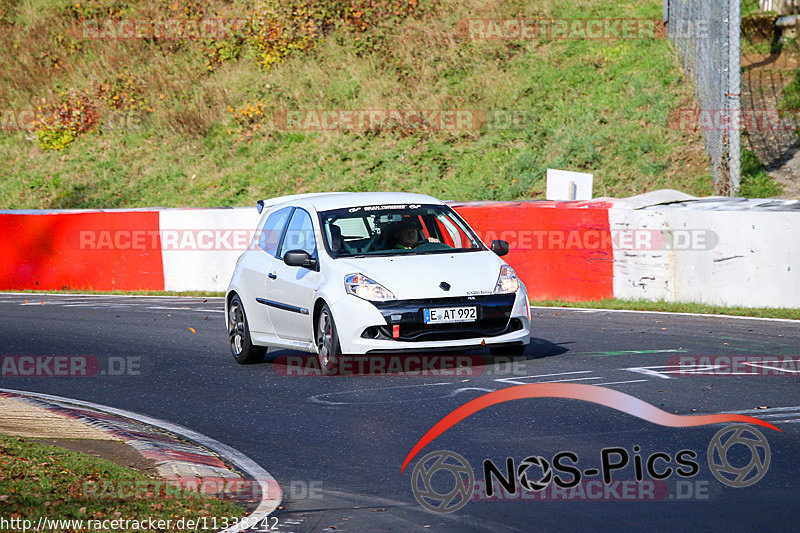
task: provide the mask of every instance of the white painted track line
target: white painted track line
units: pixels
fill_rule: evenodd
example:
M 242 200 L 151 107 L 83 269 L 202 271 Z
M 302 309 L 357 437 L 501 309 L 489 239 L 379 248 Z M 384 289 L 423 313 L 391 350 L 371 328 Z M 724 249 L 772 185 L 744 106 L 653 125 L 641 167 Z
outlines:
M 586 313 L 630 313 L 677 316 L 700 317 L 760 321 L 768 321 L 800 324 L 800 320 L 779 318 L 757 317 L 751 317 L 734 315 L 696 313 L 673 312 L 659 311 L 633 310 L 569 307 L 548 306 L 530 306 L 532 310 L 549 310 L 547 309 L 576 311 Z

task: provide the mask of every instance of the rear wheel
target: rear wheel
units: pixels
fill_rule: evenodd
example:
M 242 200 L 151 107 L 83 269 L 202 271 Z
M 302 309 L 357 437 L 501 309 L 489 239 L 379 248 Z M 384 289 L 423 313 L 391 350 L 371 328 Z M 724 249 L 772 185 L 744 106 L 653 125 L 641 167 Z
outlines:
M 229 313 L 228 317 L 229 329 L 230 349 L 233 356 L 237 363 L 242 364 L 250 364 L 262 362 L 267 352 L 267 347 L 253 345 L 250 335 L 249 328 L 245 312 L 244 307 L 238 295 L 234 295 L 231 299 L 229 306 Z
M 331 311 L 327 304 L 323 304 L 318 316 L 315 335 L 319 362 L 322 373 L 326 375 L 331 375 L 336 372 L 338 364 L 338 358 L 341 354 L 341 350 L 338 335 Z

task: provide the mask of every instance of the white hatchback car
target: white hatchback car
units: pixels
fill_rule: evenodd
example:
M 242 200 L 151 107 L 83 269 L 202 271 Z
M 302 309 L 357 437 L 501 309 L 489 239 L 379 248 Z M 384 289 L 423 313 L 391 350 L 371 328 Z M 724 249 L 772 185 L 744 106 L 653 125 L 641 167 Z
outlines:
M 508 243 L 494 240 L 487 248 L 454 210 L 431 196 L 403 193 L 330 193 L 291 196 L 258 203 L 263 214 L 250 247 L 240 256 L 227 291 L 226 318 L 232 354 L 238 363 L 262 362 L 267 346 L 317 353 L 323 373 L 333 372 L 340 354 L 469 349 L 488 346 L 493 354 L 522 354 L 530 336 L 530 309 L 526 290 L 511 267 L 499 257 L 508 253 Z

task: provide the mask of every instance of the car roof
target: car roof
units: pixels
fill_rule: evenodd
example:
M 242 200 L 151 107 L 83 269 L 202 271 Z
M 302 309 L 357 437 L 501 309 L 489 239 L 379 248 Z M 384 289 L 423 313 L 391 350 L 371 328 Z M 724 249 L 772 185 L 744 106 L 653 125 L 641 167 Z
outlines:
M 285 204 L 290 205 L 305 205 L 313 208 L 317 211 L 325 211 L 335 209 L 361 206 L 399 204 L 442 204 L 445 203 L 431 196 L 413 193 L 391 192 L 335 192 L 331 193 L 314 193 L 289 196 L 265 200 L 265 206 L 271 207 Z

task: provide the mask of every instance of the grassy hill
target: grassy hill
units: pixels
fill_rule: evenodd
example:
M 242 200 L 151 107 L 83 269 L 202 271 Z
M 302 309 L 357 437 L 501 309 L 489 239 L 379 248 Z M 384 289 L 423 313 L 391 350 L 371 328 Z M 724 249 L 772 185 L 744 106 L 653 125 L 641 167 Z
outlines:
M 468 19 L 498 18 L 556 19 L 661 18 L 659 0 L 489 0 L 266 0 L 256 1 L 0 0 L 0 121 L 6 128 L 0 132 L 0 208 L 44 208 L 249 205 L 259 197 L 328 190 L 400 190 L 430 193 L 443 198 L 463 200 L 543 198 L 547 167 L 595 172 L 595 196 L 624 196 L 670 186 L 697 195 L 714 193 L 699 133 L 678 131 L 667 124 L 670 110 L 692 106 L 691 88 L 667 39 L 558 39 L 546 34 L 527 40 L 471 40 Z M 382 121 L 365 128 L 313 129 L 312 121 L 324 110 L 454 110 L 473 122 L 457 129 Z M 180 21 L 185 35 L 147 30 L 147 21 Z M 128 38 L 122 22 L 138 21 L 146 38 Z M 226 29 L 197 30 L 197 22 L 213 20 L 231 23 Z M 35 120 L 26 122 L 24 110 L 34 110 Z

